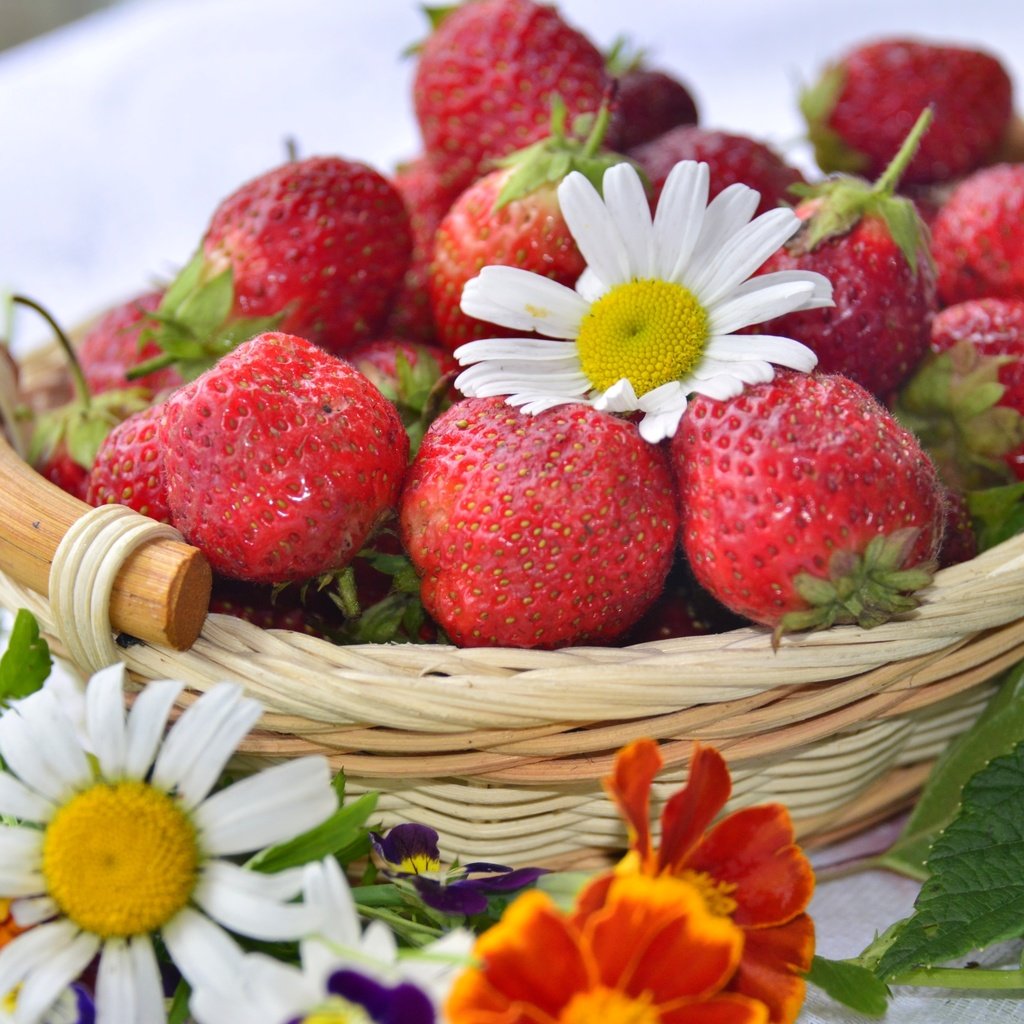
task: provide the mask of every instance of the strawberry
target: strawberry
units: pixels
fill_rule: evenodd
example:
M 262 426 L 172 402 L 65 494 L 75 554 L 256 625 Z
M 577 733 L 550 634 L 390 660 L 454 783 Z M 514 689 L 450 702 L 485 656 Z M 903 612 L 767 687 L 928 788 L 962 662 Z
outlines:
M 325 636 L 328 625 L 324 620 L 324 611 L 330 612 L 331 606 L 322 602 L 315 603 L 315 607 L 311 607 L 296 587 L 277 588 L 266 584 L 254 584 L 215 576 L 209 607 L 211 613 L 224 614 L 245 620 L 263 629 L 281 629 L 316 636 Z
M 928 252 L 927 232 L 911 201 L 892 193 L 900 172 L 929 121 L 926 111 L 884 175 L 873 185 L 852 176 L 839 176 L 799 190 L 805 197 L 794 210 L 804 223 L 798 233 L 762 265 L 761 273 L 800 269 L 820 272 L 833 282 L 833 306 L 788 314 L 755 326 L 750 333 L 782 335 L 800 340 L 817 354 L 820 371 L 845 374 L 884 399 L 909 376 L 929 346 L 931 320 L 936 308 L 934 272 Z
M 433 254 L 436 231 L 442 220 L 461 191 L 436 170 L 427 158 L 422 156 L 400 167 L 392 177 L 392 183 L 401 195 L 409 216 L 412 236 L 412 248 L 409 266 L 393 302 L 382 333 L 424 342 L 436 341 L 436 334 L 427 286 L 429 267 Z
M 781 633 L 852 621 L 869 628 L 918 605 L 914 593 L 927 584 L 943 533 L 943 491 L 934 466 L 911 434 L 863 388 L 842 375 L 804 374 L 779 370 L 773 382 L 751 386 L 733 400 L 693 399 L 670 446 L 678 485 L 683 546 L 697 580 L 731 610 Z
M 985 296 L 1024 299 L 1024 164 L 1001 164 L 974 172 L 955 187 L 933 221 L 931 249 L 937 266 L 939 299 L 947 305 Z
M 420 48 L 413 89 L 415 112 L 430 161 L 460 189 L 492 168 L 494 161 L 547 135 L 552 96 L 559 95 L 572 116 L 597 111 L 609 83 L 602 54 L 584 35 L 567 24 L 554 7 L 529 0 L 477 0 L 450 9 Z
M 363 164 L 330 155 L 287 163 L 243 185 L 218 205 L 195 256 L 169 287 L 155 316 L 162 322 L 154 337 L 166 355 L 143 365 L 145 370 L 176 362 L 189 380 L 243 340 L 273 328 L 302 337 L 335 354 L 374 334 L 386 318 L 389 302 L 407 270 L 411 245 L 408 216 L 399 193 L 380 173 Z
M 434 421 L 410 469 L 401 500 L 399 522 L 402 542 L 422 579 L 421 594 L 424 607 L 457 645 L 544 648 L 611 641 L 634 624 L 658 596 L 674 556 L 678 524 L 673 487 L 664 449 L 643 442 L 634 424 L 582 405 L 566 405 L 531 417 L 495 398 L 463 400 Z
M 127 375 L 132 368 L 162 354 L 160 347 L 148 336 L 158 324 L 150 315 L 157 310 L 163 297 L 163 291 L 149 291 L 107 310 L 88 329 L 78 346 L 78 356 L 88 387 L 93 394 L 132 385 L 145 388 L 152 395 L 181 385 L 183 381 L 176 369 L 170 367 L 130 380 Z
M 967 561 L 975 557 L 979 550 L 978 538 L 975 532 L 967 500 L 962 493 L 948 488 L 945 492 L 945 519 L 943 538 L 938 557 L 939 568 L 943 568 Z
M 88 478 L 88 484 L 84 499 L 92 506 L 114 503 L 123 504 L 158 521 L 170 522 L 163 451 L 158 440 L 159 424 L 165 410 L 162 403 L 145 408 L 133 414 L 112 429 L 100 445 Z
M 257 582 L 299 581 L 344 568 L 395 505 L 408 457 L 408 440 L 394 407 L 353 367 L 301 338 L 271 331 L 249 340 L 168 398 L 158 437 L 165 451 L 168 502 L 172 524 L 194 545 L 205 551 L 214 570 L 225 576 Z
M 857 47 L 828 66 L 817 84 L 803 93 L 801 104 L 819 165 L 825 172 L 842 171 L 873 178 L 882 172 L 924 108 L 934 107 L 935 125 L 908 166 L 903 178 L 906 185 L 946 181 L 965 175 L 993 158 L 1009 128 L 1012 112 L 1012 84 L 1006 70 L 995 57 L 976 49 L 937 45 L 909 39 L 887 38 Z
M 930 353 L 896 398 L 894 410 L 904 424 L 915 432 L 936 462 L 945 482 L 953 489 L 963 492 L 1024 479 L 1024 300 L 998 299 L 976 299 L 950 306 L 939 312 L 932 323 Z
M 791 187 L 804 182 L 802 172 L 788 164 L 766 144 L 746 136 L 688 125 L 675 128 L 641 145 L 629 149 L 626 154 L 639 165 L 648 176 L 657 200 L 673 166 L 681 160 L 695 160 L 708 164 L 710 173 L 710 198 L 716 195 L 729 185 L 738 182 L 748 185 L 760 193 L 761 199 L 756 211 L 758 215 L 781 205 L 791 205 L 795 201 L 790 192 Z

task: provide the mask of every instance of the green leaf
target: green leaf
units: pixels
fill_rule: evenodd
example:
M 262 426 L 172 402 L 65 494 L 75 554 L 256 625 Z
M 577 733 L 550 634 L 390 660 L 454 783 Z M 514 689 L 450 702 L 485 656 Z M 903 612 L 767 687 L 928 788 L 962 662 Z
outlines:
M 168 1012 L 167 1024 L 188 1024 L 189 1019 L 189 1002 L 192 992 L 191 988 L 185 980 L 180 979 L 175 989 L 171 1005 Z
M 1010 752 L 1024 739 L 1024 662 L 1008 671 L 999 690 L 975 724 L 949 747 L 933 769 L 921 795 L 896 842 L 873 863 L 922 880 L 928 875 L 925 863 L 930 848 L 937 835 L 952 821 L 960 805 L 964 785 L 994 757 Z
M 921 888 L 912 915 L 878 963 L 876 974 L 884 980 L 898 982 L 901 974 L 942 964 L 1000 941 L 1024 936 L 1024 741 L 1008 755 L 993 760 L 964 786 L 961 811 L 934 843 L 927 863 L 931 875 Z
M 866 968 L 850 961 L 835 961 L 814 955 L 806 980 L 820 988 L 836 1001 L 862 1014 L 873 1017 L 880 1017 L 885 1014 L 891 994 L 887 985 Z
M 364 824 L 375 809 L 377 801 L 377 793 L 368 793 L 346 806 L 342 807 L 323 823 L 296 838 L 269 848 L 255 855 L 246 865 L 250 869 L 266 873 L 274 873 L 334 855 L 362 841 L 365 835 Z
M 968 509 L 974 521 L 980 550 L 986 550 L 1024 531 L 1024 483 L 1015 483 L 970 492 L 967 496 Z
M 52 659 L 47 642 L 41 637 L 36 619 L 27 609 L 19 609 L 16 615 L 8 645 L 0 660 L 0 703 L 7 704 L 10 700 L 25 697 L 41 688 L 52 669 Z

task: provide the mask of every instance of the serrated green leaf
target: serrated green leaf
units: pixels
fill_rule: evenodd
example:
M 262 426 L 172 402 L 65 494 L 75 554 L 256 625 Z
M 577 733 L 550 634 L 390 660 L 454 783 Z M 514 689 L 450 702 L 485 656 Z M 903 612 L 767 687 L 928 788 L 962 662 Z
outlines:
M 998 691 L 975 724 L 949 747 L 934 767 L 920 796 L 900 835 L 887 852 L 873 862 L 922 881 L 929 875 L 925 863 L 932 844 L 937 836 L 953 819 L 960 805 L 964 785 L 994 757 L 1007 753 L 1024 739 L 1024 662 L 1007 672 Z
M 11 700 L 25 697 L 39 689 L 51 673 L 53 662 L 47 642 L 41 637 L 37 620 L 27 609 L 18 609 L 6 649 L 0 659 L 0 703 L 7 704 Z
M 1024 531 L 1024 483 L 1015 483 L 973 491 L 967 494 L 968 508 L 974 524 L 980 550 L 986 550 Z
M 901 975 L 919 968 L 939 965 L 1001 941 L 1024 936 L 1024 743 L 1019 743 L 1011 753 L 993 760 L 964 786 L 961 810 L 933 844 L 927 865 L 932 875 L 922 885 L 913 914 L 879 962 L 875 973 L 884 980 L 897 981 Z
M 850 961 L 837 961 L 814 955 L 810 971 L 805 976 L 807 981 L 826 992 L 832 999 L 862 1014 L 872 1017 L 882 1017 L 886 1012 L 891 994 L 887 985 L 866 968 Z
M 255 855 L 246 865 L 249 869 L 266 873 L 274 873 L 334 855 L 359 842 L 365 834 L 364 824 L 376 808 L 378 794 L 368 793 L 337 811 L 323 823 L 290 841 L 273 846 Z

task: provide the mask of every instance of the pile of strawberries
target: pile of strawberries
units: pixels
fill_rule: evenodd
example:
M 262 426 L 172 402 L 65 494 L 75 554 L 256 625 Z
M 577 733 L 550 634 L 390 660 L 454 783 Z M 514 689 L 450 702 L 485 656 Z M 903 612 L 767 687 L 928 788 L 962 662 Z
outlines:
M 206 553 L 218 577 L 213 608 L 347 642 L 398 639 L 541 648 L 662 638 L 756 622 L 780 633 L 853 621 L 869 626 L 914 608 L 936 567 L 976 552 L 972 496 L 1024 480 L 1024 176 L 1008 74 L 995 57 L 968 48 L 905 39 L 870 42 L 837 59 L 800 100 L 823 179 L 813 182 L 756 139 L 703 127 L 691 91 L 673 75 L 622 54 L 604 55 L 552 7 L 529 0 L 468 0 L 445 16 L 418 50 L 414 100 L 424 152 L 389 175 L 339 155 L 293 160 L 242 186 L 216 208 L 193 259 L 167 287 L 132 299 L 95 321 L 77 349 L 81 385 L 69 405 L 39 419 L 32 459 L 40 472 L 90 503 L 120 502 L 174 526 Z M 815 373 L 781 372 L 730 401 L 693 397 L 674 439 L 654 446 L 641 439 L 634 421 L 578 402 L 528 416 L 497 398 L 464 398 L 453 389 L 454 350 L 467 341 L 513 333 L 467 316 L 458 305 L 465 283 L 493 263 L 522 267 L 573 287 L 586 266 L 557 207 L 556 188 L 567 167 L 627 159 L 645 172 L 653 205 L 673 164 L 695 159 L 709 164 L 712 196 L 737 181 L 760 192 L 760 210 L 793 205 L 804 226 L 760 271 L 815 269 L 832 280 L 835 306 L 794 313 L 754 330 L 798 339 L 819 355 Z M 891 164 L 925 107 L 933 117 L 910 159 Z

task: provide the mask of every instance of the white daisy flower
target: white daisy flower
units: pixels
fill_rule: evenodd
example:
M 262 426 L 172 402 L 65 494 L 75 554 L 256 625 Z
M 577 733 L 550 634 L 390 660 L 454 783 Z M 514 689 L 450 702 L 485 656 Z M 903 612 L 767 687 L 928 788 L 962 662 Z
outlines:
M 457 929 L 422 949 L 400 953 L 392 931 L 381 921 L 373 921 L 363 931 L 349 886 L 333 858 L 305 866 L 304 903 L 319 908 L 322 916 L 316 934 L 300 942 L 300 968 L 254 952 L 242 956 L 240 968 L 226 975 L 232 983 L 199 987 L 190 999 L 190 1009 L 198 1024 L 289 1024 L 296 1021 L 342 1021 L 354 1024 L 401 1021 L 405 1024 L 433 1024 L 457 970 L 467 965 L 474 938 L 466 929 Z
M 735 334 L 741 329 L 791 312 L 832 305 L 830 281 L 818 273 L 791 270 L 750 277 L 801 225 L 793 211 L 779 207 L 752 220 L 759 194 L 743 184 L 730 185 L 708 203 L 708 165 L 684 160 L 669 174 L 653 220 L 639 175 L 628 162 L 612 166 L 603 177 L 604 199 L 581 173 L 571 172 L 557 188 L 561 212 L 588 266 L 573 289 L 519 268 L 489 265 L 465 285 L 460 308 L 470 316 L 515 330 L 534 331 L 547 337 L 484 339 L 461 346 L 454 355 L 466 368 L 454 383 L 468 397 L 504 396 L 529 414 L 576 401 L 611 412 L 643 412 L 640 434 L 653 444 L 674 434 L 692 392 L 723 400 L 740 394 L 746 384 L 771 381 L 775 364 L 806 372 L 817 365 L 814 352 L 788 337 Z
M 318 922 L 317 909 L 291 902 L 301 891 L 301 870 L 266 875 L 244 869 L 228 859 L 295 837 L 326 819 L 338 808 L 325 758 L 307 757 L 278 765 L 211 794 L 233 752 L 261 714 L 261 706 L 234 683 L 219 683 L 194 702 L 164 737 L 168 716 L 184 684 L 171 681 L 149 682 L 125 714 L 121 664 L 94 674 L 85 692 L 89 755 L 55 694 L 45 689 L 19 702 L 0 718 L 0 753 L 7 770 L 0 773 L 0 812 L 28 824 L 0 827 L 0 897 L 10 898 L 15 921 L 31 927 L 0 950 L 0 993 L 17 989 L 16 1024 L 38 1023 L 58 994 L 99 954 L 96 1000 L 99 1024 L 165 1021 L 164 995 L 152 939 L 157 933 L 186 980 L 193 986 L 215 979 L 237 962 L 237 946 L 226 930 L 263 940 L 291 940 L 309 932 Z

